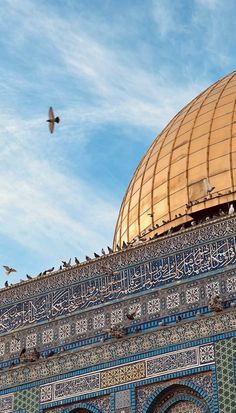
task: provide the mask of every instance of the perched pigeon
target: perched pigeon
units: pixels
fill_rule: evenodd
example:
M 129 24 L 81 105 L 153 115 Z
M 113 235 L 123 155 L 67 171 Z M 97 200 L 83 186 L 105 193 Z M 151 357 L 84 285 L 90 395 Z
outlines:
M 235 211 L 234 208 L 233 204 L 230 204 L 230 206 L 228 212 L 229 215 L 233 215 Z

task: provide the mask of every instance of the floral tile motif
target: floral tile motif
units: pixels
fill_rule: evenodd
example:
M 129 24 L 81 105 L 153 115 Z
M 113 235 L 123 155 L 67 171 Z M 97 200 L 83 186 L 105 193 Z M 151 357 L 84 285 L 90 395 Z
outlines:
M 5 343 L 4 342 L 0 342 L 0 356 L 3 356 L 5 353 Z
M 88 320 L 86 318 L 82 318 L 82 319 L 77 320 L 76 325 L 76 333 L 78 334 L 82 334 L 87 332 L 88 326 Z
M 70 337 L 71 328 L 70 324 L 64 324 L 59 327 L 59 339 L 62 340 L 67 338 Z
M 26 347 L 27 349 L 31 348 L 36 347 L 37 343 L 37 334 L 35 333 L 33 333 L 31 334 L 26 337 Z
M 187 289 L 186 292 L 186 299 L 187 303 L 194 303 L 198 302 L 200 298 L 200 294 L 199 289 L 198 287 L 192 287 L 194 288 Z
M 18 353 L 21 349 L 21 340 L 19 339 L 14 338 L 14 339 L 10 341 L 10 353 Z
M 42 334 L 42 340 L 43 344 L 47 344 L 53 341 L 54 334 L 53 329 L 46 329 L 48 330 L 44 330 Z
M 201 345 L 199 353 L 200 357 L 200 363 L 202 364 L 214 361 L 215 357 L 214 345 L 212 344 L 208 345 L 202 346 Z
M 93 319 L 93 328 L 96 330 L 103 328 L 105 325 L 105 317 L 104 313 L 100 313 L 100 314 L 95 315 Z
M 232 277 L 228 279 L 227 280 L 226 285 L 227 283 L 227 290 L 229 293 L 236 292 L 236 276 Z
M 122 309 L 116 309 L 111 312 L 111 321 L 110 319 L 111 326 L 113 326 L 117 324 L 119 324 L 123 322 L 123 313 Z
M 180 304 L 180 298 L 178 293 L 174 293 L 167 296 L 167 307 L 168 309 L 172 309 L 178 307 Z
M 206 294 L 208 298 L 212 297 L 216 297 L 215 296 L 220 294 L 220 289 L 219 282 L 215 281 L 217 282 L 211 282 L 213 283 L 206 284 Z
M 160 299 L 158 298 L 153 298 L 153 299 L 148 301 L 147 306 L 147 310 L 148 314 L 157 314 L 160 310 Z
M 51 401 L 52 399 L 52 385 L 45 385 L 40 388 L 40 401 L 41 403 L 45 403 Z

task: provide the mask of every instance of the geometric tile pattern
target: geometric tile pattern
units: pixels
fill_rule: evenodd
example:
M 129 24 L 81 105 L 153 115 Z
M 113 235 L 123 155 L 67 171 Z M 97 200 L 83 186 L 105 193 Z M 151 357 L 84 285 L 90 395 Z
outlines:
M 221 340 L 215 345 L 217 375 L 218 398 L 219 408 L 219 413 L 236 413 L 236 396 L 234 374 L 234 360 L 236 356 L 236 338 L 231 338 L 233 339 Z
M 201 365 L 207 365 L 214 363 L 214 358 L 213 343 L 206 346 L 200 346 L 168 353 L 154 357 L 144 359 L 137 362 L 123 364 L 116 367 L 103 369 L 93 372 L 58 381 L 40 386 L 40 403 L 48 403 L 54 401 L 65 399 L 80 395 L 98 391 L 148 378 L 155 377 L 159 377 L 172 372 L 179 372 L 187 369 L 199 367 Z M 116 395 L 115 403 L 127 405 L 123 407 L 129 407 L 129 392 L 121 392 Z M 200 387 L 209 385 L 209 377 L 205 376 L 205 382 L 200 382 Z M 202 348 L 206 351 L 201 361 Z
M 175 406 L 174 406 L 169 409 L 168 408 L 168 413 L 190 413 L 188 412 L 195 413 L 202 413 L 202 409 L 201 409 L 192 402 L 186 401 L 182 402 L 183 401 L 176 403 Z
M 39 409 L 39 390 L 37 387 L 33 387 L 35 388 L 20 391 L 15 394 L 14 405 L 14 409 L 17 410 L 24 410 L 24 408 L 27 413 L 38 413 Z
M 225 267 L 236 263 L 236 253 L 234 227 L 235 229 L 235 218 L 226 218 L 220 221 L 210 224 L 211 228 L 204 226 L 186 231 L 186 233 L 174 235 L 168 239 L 154 240 L 143 247 L 131 248 L 116 254 L 96 260 L 90 264 L 84 264 L 58 274 L 24 283 L 13 289 L 6 289 L 0 292 L 0 301 L 1 305 L 0 312 L 0 334 L 23 326 L 29 326 L 52 318 L 69 315 L 81 310 L 91 308 L 104 302 L 108 302 L 127 297 L 127 290 L 129 295 L 144 292 L 148 289 L 152 289 L 176 280 L 176 273 L 179 280 L 193 279 L 210 271 L 221 270 Z M 176 294 L 172 300 L 168 298 L 168 309 L 172 305 L 178 306 L 180 302 Z M 208 295 L 219 290 L 219 285 L 212 283 L 208 287 Z M 116 271 L 116 275 L 104 273 L 104 263 Z M 28 339 L 28 346 L 33 348 L 34 337 Z M 221 239 L 223 231 L 226 238 Z M 63 287 L 56 292 L 52 290 Z M 214 228 L 214 238 L 212 234 L 212 228 Z M 209 243 L 204 246 L 204 241 Z M 143 262 L 149 260 L 148 264 Z
M 92 398 L 85 398 L 87 399 L 81 402 L 77 402 L 69 405 L 68 409 L 65 406 L 61 407 L 56 407 L 50 408 L 45 411 L 47 413 L 68 413 L 73 411 L 73 413 L 77 412 L 80 413 L 85 413 L 94 412 L 93 408 L 97 408 L 96 412 L 97 411 L 104 413 L 109 413 L 112 411 L 111 406 L 111 399 L 110 395 L 105 395 L 107 396 L 103 396 Z M 30 413 L 32 412 L 28 412 L 26 413 Z
M 125 408 L 130 406 L 130 391 L 128 390 L 122 390 L 124 391 L 119 391 L 115 393 L 115 407 L 116 409 L 120 409 Z
M 212 376 L 212 372 L 207 372 L 205 373 L 200 373 L 188 376 L 184 378 L 177 378 L 170 380 L 166 381 L 162 381 L 152 384 L 141 386 L 136 388 L 136 406 L 135 413 L 141 413 L 145 412 L 144 407 L 147 401 L 154 393 L 159 392 L 169 387 L 174 385 L 183 384 L 183 382 L 188 386 L 197 386 L 197 388 L 203 390 L 205 395 L 207 396 L 211 404 L 213 404 L 213 396 L 214 394 Z M 190 409 L 188 413 L 193 412 Z
M 137 363 L 133 363 L 129 365 L 125 365 L 117 368 L 111 369 L 101 373 L 101 388 L 106 388 L 112 386 L 120 385 L 120 384 L 142 379 L 146 377 L 145 370 L 145 365 L 142 361 Z
M 121 339 L 105 342 L 101 345 L 97 345 L 92 348 L 81 347 L 72 352 L 61 352 L 58 356 L 47 359 L 40 359 L 38 362 L 27 364 L 27 370 L 23 364 L 19 367 L 6 370 L 0 375 L 0 387 L 3 389 L 14 385 L 38 379 L 41 379 L 60 374 L 76 370 L 80 367 L 81 368 L 91 367 L 99 363 L 109 362 L 115 359 L 125 357 L 129 357 L 145 351 L 152 351 L 165 346 L 181 344 L 183 341 L 196 340 L 216 334 L 221 334 L 227 327 L 227 331 L 235 330 L 236 321 L 236 313 L 233 308 L 222 313 L 215 313 L 208 317 L 201 317 L 194 320 L 183 323 L 178 323 L 162 328 L 158 328 L 145 334 L 137 335 L 130 335 Z M 212 352 L 209 347 L 209 352 L 201 350 L 201 359 L 205 364 L 204 357 L 211 359 Z

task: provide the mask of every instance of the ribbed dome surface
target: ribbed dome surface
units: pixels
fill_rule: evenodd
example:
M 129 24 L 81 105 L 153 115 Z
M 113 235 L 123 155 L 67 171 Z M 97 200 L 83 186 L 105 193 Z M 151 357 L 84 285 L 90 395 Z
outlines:
M 114 236 L 114 245 L 122 245 L 123 241 L 132 241 L 135 237 L 156 226 L 158 233 L 163 233 L 170 227 L 178 226 L 182 223 L 192 219 L 188 214 L 216 205 L 225 203 L 235 199 L 236 173 L 236 72 L 233 72 L 211 86 L 193 100 L 177 114 L 157 137 L 138 166 L 129 185 L 121 206 Z

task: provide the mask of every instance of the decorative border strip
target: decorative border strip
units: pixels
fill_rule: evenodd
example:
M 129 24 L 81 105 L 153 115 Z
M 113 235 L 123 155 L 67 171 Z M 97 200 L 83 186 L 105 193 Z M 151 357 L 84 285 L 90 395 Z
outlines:
M 228 238 L 193 247 L 181 252 L 161 258 L 157 258 L 116 272 L 111 275 L 104 274 L 69 287 L 48 293 L 23 302 L 17 302 L 9 306 L 0 309 L 0 333 L 5 333 L 12 330 L 35 323 L 51 321 L 55 318 L 62 316 L 67 316 L 81 310 L 92 308 L 96 306 L 139 293 L 182 280 L 189 280 L 207 273 L 210 277 L 212 271 L 221 270 L 227 266 L 232 265 L 236 263 L 236 236 L 232 236 Z
M 225 338 L 226 339 L 236 334 L 235 330 L 236 322 L 236 314 L 234 309 L 208 317 L 201 317 L 193 321 L 185 322 L 162 328 L 155 329 L 145 334 L 139 334 L 119 340 L 111 340 L 111 342 L 105 343 L 73 352 L 65 352 L 58 356 L 21 366 L 8 370 L 2 372 L 0 376 L 0 388 L 9 388 L 13 386 L 23 386 L 27 382 L 27 387 L 31 386 L 35 386 L 34 382 L 41 380 L 53 380 L 53 376 L 57 376 L 61 377 L 68 374 L 74 376 L 79 367 L 88 371 L 92 371 L 97 370 L 100 364 L 113 365 L 121 364 L 121 360 L 131 359 L 136 360 L 143 354 L 151 356 L 158 352 L 159 354 L 164 352 L 198 345 Z
M 138 362 L 124 364 L 112 369 L 102 369 L 92 374 L 88 374 L 77 376 L 72 379 L 65 379 L 53 383 L 40 386 L 40 403 L 43 404 L 76 396 L 110 388 L 137 381 L 153 377 L 163 376 L 163 375 L 207 365 L 214 363 L 215 358 L 214 351 L 214 343 L 210 344 L 191 348 L 150 358 L 146 358 Z
M 27 299 L 28 297 L 37 295 L 73 284 L 97 277 L 104 272 L 104 264 L 115 270 L 145 261 L 154 259 L 158 257 L 175 253 L 181 253 L 185 249 L 199 245 L 229 236 L 233 236 L 235 232 L 236 218 L 232 217 L 226 216 L 194 228 L 190 228 L 180 233 L 172 234 L 168 236 L 161 237 L 160 239 L 146 243 L 142 245 L 101 257 L 89 263 L 83 263 L 79 266 L 75 266 L 68 270 L 56 272 L 49 276 L 38 278 L 28 281 L 23 284 L 19 284 L 14 287 L 0 291 L 1 303 L 3 304 L 14 303 L 23 299 Z M 215 261 L 214 268 L 217 261 Z

